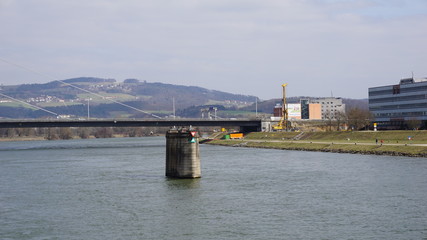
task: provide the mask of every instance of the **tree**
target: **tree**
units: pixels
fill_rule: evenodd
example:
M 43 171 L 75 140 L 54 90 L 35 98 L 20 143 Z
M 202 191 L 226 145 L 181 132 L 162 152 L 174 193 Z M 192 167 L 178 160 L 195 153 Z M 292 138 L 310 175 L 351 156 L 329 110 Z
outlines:
M 9 128 L 7 131 L 7 137 L 13 138 L 14 137 L 18 134 L 17 133 L 16 129 L 12 128 Z
M 422 124 L 422 121 L 415 118 L 411 118 L 413 119 L 410 119 L 406 121 L 406 126 L 407 124 L 408 129 L 414 130 L 420 128 Z
M 129 128 L 128 131 L 128 136 L 131 137 L 141 137 L 145 134 L 143 134 L 143 129 L 140 127 L 131 127 L 133 128 Z
M 332 119 L 332 115 L 330 110 L 328 108 L 325 113 L 324 118 L 325 121 L 324 121 L 326 129 L 324 130 L 328 131 L 332 131 L 332 126 L 333 124 Z
M 82 139 L 86 139 L 90 137 L 90 129 L 83 127 L 82 127 L 77 130 L 78 134 L 78 136 Z
M 372 119 L 372 114 L 368 111 L 370 110 L 364 110 L 357 107 L 350 109 L 347 112 L 348 126 L 349 124 L 350 129 L 355 130 L 360 130 L 364 128 L 370 124 L 370 120 Z
M 73 135 L 71 130 L 72 129 L 63 127 L 59 129 L 59 138 L 62 139 L 66 140 L 74 138 L 73 137 Z
M 98 128 L 95 133 L 95 137 L 98 138 L 112 138 L 113 136 L 113 131 L 111 127 L 101 127 L 103 128 Z
M 16 130 L 15 128 L 8 128 L 4 129 L 1 129 L 0 132 L 0 136 L 3 137 L 13 138 L 14 137 L 17 135 Z
M 341 126 L 346 121 L 346 117 L 347 117 L 345 113 L 341 111 L 338 111 L 335 116 L 336 120 L 336 125 L 337 129 L 335 130 L 340 131 L 342 129 Z
M 59 139 L 59 137 L 57 133 L 57 129 L 55 128 L 48 128 L 47 136 L 45 138 L 48 140 L 55 140 Z

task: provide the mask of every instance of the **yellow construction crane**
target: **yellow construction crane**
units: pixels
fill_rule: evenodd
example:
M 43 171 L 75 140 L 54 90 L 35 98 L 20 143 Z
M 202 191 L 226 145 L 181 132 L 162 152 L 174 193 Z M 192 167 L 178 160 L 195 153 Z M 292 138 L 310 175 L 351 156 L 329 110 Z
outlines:
M 286 99 L 286 86 L 289 84 L 282 84 L 283 93 L 282 106 L 282 115 L 279 123 L 278 124 L 273 126 L 273 129 L 281 131 L 281 130 L 285 130 L 285 131 L 289 129 L 288 112 L 287 104 Z

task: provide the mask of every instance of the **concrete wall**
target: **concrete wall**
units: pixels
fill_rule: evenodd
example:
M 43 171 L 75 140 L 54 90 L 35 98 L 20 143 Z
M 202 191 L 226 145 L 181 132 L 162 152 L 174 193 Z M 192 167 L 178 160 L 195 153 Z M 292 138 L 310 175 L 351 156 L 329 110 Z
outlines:
M 180 130 L 169 130 L 166 134 L 166 176 L 170 177 L 183 178 L 197 178 L 201 177 L 200 157 L 199 150 L 199 137 L 196 132 L 194 138 L 190 131 L 186 129 L 182 129 Z M 190 141 L 193 139 L 194 142 Z

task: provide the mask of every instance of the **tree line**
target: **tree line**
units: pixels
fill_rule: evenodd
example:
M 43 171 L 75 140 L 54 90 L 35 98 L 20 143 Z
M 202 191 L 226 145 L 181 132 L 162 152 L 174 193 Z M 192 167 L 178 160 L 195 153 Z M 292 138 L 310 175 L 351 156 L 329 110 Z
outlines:
M 162 134 L 166 132 L 168 128 L 146 127 L 79 127 L 75 128 L 69 127 L 58 127 L 54 128 L 6 128 L 0 129 L 0 138 L 18 138 L 29 137 L 27 138 L 35 137 L 39 138 L 42 137 L 48 140 L 57 140 L 61 139 L 65 140 L 70 139 L 106 138 L 111 138 L 116 136 L 125 137 L 137 137 L 150 136 Z

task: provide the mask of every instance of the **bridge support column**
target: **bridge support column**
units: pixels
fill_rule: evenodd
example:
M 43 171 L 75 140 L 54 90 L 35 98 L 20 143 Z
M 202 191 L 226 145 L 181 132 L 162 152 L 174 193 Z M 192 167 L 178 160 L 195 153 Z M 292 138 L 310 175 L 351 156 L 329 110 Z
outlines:
M 200 178 L 201 176 L 200 158 L 199 149 L 199 137 L 197 133 L 186 129 L 174 130 L 169 130 L 166 134 L 166 177 L 187 178 Z

